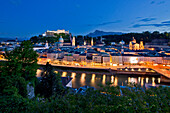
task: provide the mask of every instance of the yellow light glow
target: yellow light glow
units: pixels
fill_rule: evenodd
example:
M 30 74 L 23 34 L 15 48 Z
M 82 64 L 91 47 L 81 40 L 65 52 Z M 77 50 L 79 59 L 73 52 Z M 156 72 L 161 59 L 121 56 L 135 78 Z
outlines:
M 68 72 L 63 72 L 62 75 L 62 77 L 66 77 L 67 73 Z
M 144 83 L 143 79 L 144 80 L 143 76 L 141 79 L 141 85 L 142 87 Z
M 42 70 L 38 69 L 37 68 L 36 77 L 41 77 Z
M 81 79 L 85 79 L 86 74 L 84 73 L 82 73 L 81 78 Z
M 117 66 L 117 64 L 113 64 L 113 66 Z
M 149 79 L 147 76 L 146 81 L 147 84 L 149 80 Z
M 128 83 L 132 82 L 131 81 L 131 78 L 129 76 L 128 78 Z
M 92 81 L 95 81 L 95 74 L 92 74 Z
M 138 63 L 138 58 L 136 57 L 131 57 L 130 59 L 130 63 Z
M 72 78 L 74 79 L 76 75 L 77 74 L 73 72 L 71 75 Z
M 80 81 L 83 86 L 85 85 L 85 78 L 86 74 L 84 73 L 82 73 Z
M 92 74 L 92 76 L 91 83 L 94 84 L 95 82 L 95 74 Z
M 153 86 L 157 85 L 155 83 L 155 79 L 156 78 L 152 77 L 152 86 Z
M 118 77 L 115 77 L 114 85 L 117 86 L 118 84 Z
M 153 64 L 153 66 L 157 66 L 159 64 Z
M 158 79 L 158 83 L 160 83 L 161 79 L 159 77 Z
M 138 81 L 140 84 L 141 77 L 138 77 Z
M 102 83 L 105 84 L 106 75 L 103 75 L 103 78 Z
M 58 73 L 58 71 L 53 71 L 56 73 Z
M 114 76 L 111 76 L 111 83 L 115 82 L 114 81 Z

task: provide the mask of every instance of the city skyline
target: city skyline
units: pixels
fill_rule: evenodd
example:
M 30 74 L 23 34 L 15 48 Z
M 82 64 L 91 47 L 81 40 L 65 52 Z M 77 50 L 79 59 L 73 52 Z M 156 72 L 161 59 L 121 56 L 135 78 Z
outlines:
M 132 1 L 124 0 L 105 0 L 107 1 L 99 0 L 91 0 L 93 1 L 88 0 L 84 1 L 74 0 L 67 1 L 69 0 L 38 0 L 34 1 L 32 0 L 28 1 L 22 0 L 8 0 L 4 1 L 0 1 L 0 14 L 1 12 L 0 21 L 0 37 L 14 37 L 25 38 L 29 39 L 32 36 L 39 35 L 43 33 L 47 30 L 52 30 L 63 29 L 68 30 L 74 35 L 85 35 L 96 30 L 101 30 L 111 32 L 125 32 L 123 33 L 132 32 L 154 31 L 165 32 L 170 32 L 170 17 L 168 14 L 170 10 L 168 7 L 170 5 L 170 1 L 166 0 L 144 0 L 140 1 L 130 0 Z

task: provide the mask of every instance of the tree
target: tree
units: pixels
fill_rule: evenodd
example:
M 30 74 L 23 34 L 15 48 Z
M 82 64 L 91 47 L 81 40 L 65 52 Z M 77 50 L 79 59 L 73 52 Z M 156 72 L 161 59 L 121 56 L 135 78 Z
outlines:
M 22 96 L 25 97 L 27 97 L 27 92 L 26 87 L 28 83 L 30 83 L 34 84 L 36 80 L 36 77 L 35 77 L 38 66 L 37 62 L 38 54 L 34 51 L 30 41 L 25 41 L 23 42 L 22 42 L 21 46 L 16 48 L 12 51 L 8 52 L 7 50 L 5 56 L 5 58 L 9 61 L 5 63 L 4 63 L 0 70 L 1 72 L 0 80 L 3 81 L 3 82 L 0 87 L 0 88 L 2 92 L 0 93 L 2 93 L 7 90 L 6 89 L 10 90 L 10 87 L 16 87 L 12 89 L 18 88 L 17 89 L 16 91 Z
M 42 78 L 36 88 L 36 93 L 39 94 L 41 95 L 39 96 L 45 96 L 43 97 L 48 98 L 52 96 L 61 95 L 64 93 L 64 88 L 61 81 L 61 76 L 56 74 L 57 73 L 54 73 L 53 69 L 51 65 L 51 63 L 50 65 L 48 61 L 45 67 L 44 66 L 44 71 L 42 75 Z

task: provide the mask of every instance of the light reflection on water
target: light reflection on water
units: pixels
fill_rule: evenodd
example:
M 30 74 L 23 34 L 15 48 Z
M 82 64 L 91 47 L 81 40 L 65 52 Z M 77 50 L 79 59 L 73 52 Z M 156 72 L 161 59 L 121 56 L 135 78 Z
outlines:
M 84 73 L 82 73 L 81 78 L 80 80 L 82 85 L 84 86 L 85 84 L 85 80 L 86 74 Z
M 95 76 L 97 75 L 93 74 L 92 75 L 91 83 L 94 85 L 95 83 Z
M 111 83 L 114 83 L 114 76 L 111 76 Z
M 63 72 L 62 75 L 62 77 L 66 77 L 67 73 L 68 72 Z
M 72 72 L 74 73 L 71 73 L 71 77 L 73 78 L 72 81 L 73 82 L 77 81 L 76 80 L 76 73 Z
M 95 73 L 91 74 L 87 73 L 79 73 L 71 72 L 61 71 L 63 72 L 59 71 L 55 71 L 55 72 L 60 74 L 61 76 L 62 74 L 62 77 L 70 76 L 74 79 L 72 79 L 72 84 L 73 88 L 78 88 L 85 85 L 94 87 L 98 89 L 100 88 L 99 85 L 99 84 L 106 85 L 106 82 L 114 83 L 111 85 L 114 86 L 112 85 L 117 86 L 122 86 L 122 85 L 126 86 L 129 82 L 138 84 L 142 86 L 145 86 L 146 83 L 151 84 L 153 85 L 151 86 L 155 86 L 158 83 L 160 83 L 160 78 L 152 77 L 134 77 L 133 75 L 133 77 L 126 75 L 113 75 L 101 74 Z M 38 69 L 37 72 L 37 77 L 40 77 L 41 72 L 42 71 Z
M 141 81 L 141 86 L 145 85 L 144 84 L 144 78 L 142 76 Z
M 104 85 L 106 82 L 106 75 L 103 75 L 102 84 Z
M 156 78 L 152 77 L 152 86 L 153 86 L 157 85 L 155 83 L 155 79 Z
M 41 77 L 41 75 L 42 71 L 39 69 L 37 69 L 36 76 L 37 77 Z
M 150 78 L 146 77 L 146 83 L 148 83 L 149 79 Z

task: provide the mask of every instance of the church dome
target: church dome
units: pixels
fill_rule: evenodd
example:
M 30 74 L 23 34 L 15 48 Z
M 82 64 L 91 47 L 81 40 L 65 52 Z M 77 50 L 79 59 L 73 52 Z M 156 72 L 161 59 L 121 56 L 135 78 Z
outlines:
M 59 42 L 63 43 L 64 41 L 62 37 L 63 36 L 60 36 L 59 41 Z
M 123 41 L 124 40 L 120 41 L 120 44 L 124 45 L 126 43 Z

